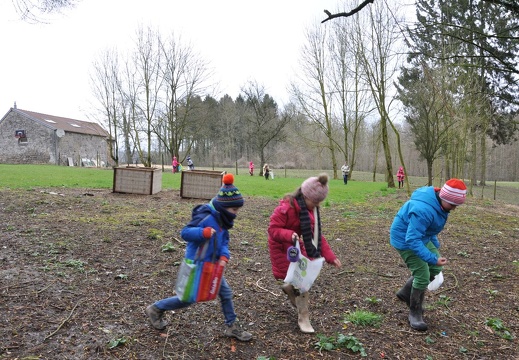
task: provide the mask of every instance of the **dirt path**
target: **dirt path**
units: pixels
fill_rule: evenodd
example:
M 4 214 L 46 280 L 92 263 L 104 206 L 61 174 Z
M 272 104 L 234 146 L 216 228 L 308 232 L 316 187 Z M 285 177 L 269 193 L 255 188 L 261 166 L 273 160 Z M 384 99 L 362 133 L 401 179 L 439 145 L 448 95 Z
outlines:
M 153 196 L 114 194 L 109 191 L 59 190 L 54 194 L 48 191 L 0 190 L 1 253 L 0 262 L 0 359 L 263 359 L 339 359 L 360 358 L 359 354 L 347 349 L 320 352 L 314 347 L 319 337 L 300 333 L 297 328 L 296 314 L 272 277 L 266 242 L 266 230 L 270 214 L 278 200 L 248 198 L 231 234 L 232 258 L 225 276 L 234 290 L 236 310 L 242 322 L 255 336 L 250 343 L 242 343 L 223 337 L 221 313 L 218 302 L 203 303 L 166 315 L 171 324 L 163 334 L 151 329 L 142 314 L 146 305 L 172 294 L 172 284 L 184 249 L 178 233 L 189 218 L 192 207 L 202 201 L 180 199 L 177 191 L 166 191 Z M 366 205 L 333 204 L 322 209 L 324 233 L 344 265 L 340 270 L 326 265 L 311 293 L 312 322 L 318 333 L 328 336 L 353 334 L 371 359 L 518 359 L 519 309 L 519 209 L 486 200 L 473 200 L 453 213 L 441 237 L 442 252 L 450 261 L 445 270 L 445 284 L 439 291 L 427 293 L 425 319 L 431 328 L 425 333 L 414 332 L 408 327 L 406 307 L 393 296 L 409 274 L 388 242 L 388 230 L 395 212 L 405 199 L 402 192 L 374 199 Z M 379 327 L 365 327 L 343 322 L 345 316 L 357 310 L 365 310 L 383 316 Z M 161 251 L 168 241 L 175 251 Z

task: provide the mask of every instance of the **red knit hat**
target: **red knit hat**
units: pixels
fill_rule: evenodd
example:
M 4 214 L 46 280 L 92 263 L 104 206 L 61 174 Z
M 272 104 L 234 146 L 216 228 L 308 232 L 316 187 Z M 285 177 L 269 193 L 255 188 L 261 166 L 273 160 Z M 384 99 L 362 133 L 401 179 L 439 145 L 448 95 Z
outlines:
M 440 190 L 439 197 L 443 200 L 450 204 L 458 206 L 464 203 L 466 198 L 466 186 L 462 180 L 454 178 L 452 178 L 445 183 Z
M 319 175 L 319 177 L 311 177 L 307 179 L 302 183 L 301 187 L 301 191 L 303 195 L 311 201 L 315 203 L 319 203 L 323 201 L 326 197 L 328 193 L 329 188 L 328 187 L 328 175 L 325 173 Z

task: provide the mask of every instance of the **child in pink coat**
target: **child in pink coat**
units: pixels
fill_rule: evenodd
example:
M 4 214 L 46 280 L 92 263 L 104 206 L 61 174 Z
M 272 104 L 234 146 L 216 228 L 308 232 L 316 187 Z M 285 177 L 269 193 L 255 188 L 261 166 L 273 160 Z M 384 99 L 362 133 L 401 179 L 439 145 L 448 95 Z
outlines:
M 323 257 L 327 263 L 340 267 L 341 263 L 332 250 L 325 238 L 321 233 L 322 229 L 319 212 L 319 206 L 326 197 L 328 192 L 328 174 L 322 174 L 317 177 L 308 178 L 294 193 L 286 195 L 275 209 L 270 218 L 270 223 L 268 229 L 268 242 L 273 275 L 277 280 L 283 280 L 286 276 L 290 262 L 287 258 L 287 251 L 294 243 L 294 239 L 300 242 L 301 254 L 311 259 Z M 314 331 L 309 319 L 308 300 L 309 292 L 300 293 L 293 285 L 286 283 L 281 288 L 287 295 L 292 305 L 296 307 L 298 312 L 298 324 L 302 333 L 313 333 Z
M 405 176 L 403 167 L 401 165 L 397 173 L 398 187 L 399 189 L 404 187 L 404 180 Z

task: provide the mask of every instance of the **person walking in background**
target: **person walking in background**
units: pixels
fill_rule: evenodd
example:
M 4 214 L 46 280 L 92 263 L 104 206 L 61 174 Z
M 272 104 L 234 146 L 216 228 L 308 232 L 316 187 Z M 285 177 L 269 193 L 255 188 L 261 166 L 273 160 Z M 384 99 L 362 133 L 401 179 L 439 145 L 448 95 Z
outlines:
M 187 161 L 187 163 L 189 170 L 194 170 L 195 168 L 194 164 L 190 156 L 188 155 L 186 159 Z
M 346 161 L 342 166 L 341 169 L 343 177 L 344 184 L 346 185 L 348 181 L 348 175 L 349 177 L 350 168 Z
M 252 161 L 250 161 L 249 164 L 249 172 L 250 176 L 253 176 L 254 170 L 254 165 Z
M 399 189 L 404 187 L 404 181 L 405 177 L 404 170 L 402 166 L 401 165 L 397 173 L 398 187 Z
M 179 163 L 176 156 L 173 156 L 172 165 L 172 172 L 174 173 L 178 172 L 178 167 Z
M 390 229 L 390 243 L 400 255 L 411 272 L 411 276 L 404 285 L 396 294 L 399 299 L 407 304 L 410 310 L 408 318 L 411 327 L 416 330 L 421 331 L 427 330 L 428 326 L 423 320 L 423 304 L 425 291 L 429 284 L 442 270 L 443 266 L 447 263 L 447 259 L 441 256 L 439 252 L 440 244 L 437 236 L 443 229 L 447 221 L 450 212 L 466 201 L 466 186 L 462 180 L 454 178 L 446 182 L 441 189 L 430 186 L 419 188 L 413 192 L 410 199 L 397 212 Z
M 322 229 L 319 210 L 319 206 L 328 194 L 328 174 L 322 174 L 317 177 L 311 177 L 305 180 L 295 192 L 285 195 L 271 215 L 268 230 L 268 243 L 273 275 L 278 280 L 285 280 L 290 262 L 287 258 L 287 249 L 294 245 L 294 239 L 300 242 L 301 254 L 311 259 L 323 257 L 327 263 L 340 267 L 341 263 L 332 250 L 322 233 Z M 309 301 L 309 292 L 301 293 L 293 285 L 286 283 L 282 285 L 282 290 L 286 293 L 291 304 L 297 308 L 299 329 L 304 333 L 313 333 L 314 330 L 310 322 L 308 305 Z
M 269 165 L 266 162 L 263 167 L 263 175 L 267 181 L 269 179 L 270 171 Z
M 216 196 L 207 204 L 195 206 L 192 211 L 192 219 L 181 231 L 181 237 L 187 242 L 185 255 L 187 259 L 193 260 L 201 247 L 212 237 L 216 235 L 216 245 L 211 241 L 208 245 L 203 261 L 211 261 L 213 254 L 218 258 L 221 266 L 225 266 L 230 259 L 229 242 L 229 231 L 233 226 L 238 212 L 245 203 L 242 194 L 234 185 L 234 177 L 231 173 L 223 176 L 223 184 Z M 241 341 L 249 341 L 253 337 L 250 333 L 242 329 L 238 322 L 234 307 L 232 290 L 223 276 L 218 294 L 221 304 L 221 308 L 225 319 L 224 336 L 234 337 Z M 176 295 L 158 301 L 146 308 L 145 312 L 151 325 L 158 330 L 163 330 L 167 325 L 163 317 L 165 311 L 184 308 L 194 304 L 190 302 L 183 302 Z

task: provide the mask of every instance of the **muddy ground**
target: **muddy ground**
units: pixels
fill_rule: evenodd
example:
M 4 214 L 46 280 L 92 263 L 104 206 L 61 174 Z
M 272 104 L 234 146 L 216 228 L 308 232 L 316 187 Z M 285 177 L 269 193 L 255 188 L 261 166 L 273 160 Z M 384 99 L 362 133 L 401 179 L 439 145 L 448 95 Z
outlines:
M 370 359 L 517 359 L 519 328 L 519 207 L 499 202 L 471 199 L 452 214 L 440 238 L 442 254 L 450 260 L 444 271 L 446 283 L 437 292 L 427 292 L 425 317 L 430 329 L 422 334 L 409 328 L 406 306 L 393 295 L 409 274 L 397 254 L 388 244 L 388 230 L 395 212 L 406 199 L 404 192 L 373 198 L 365 205 L 333 204 L 322 208 L 324 234 L 344 265 L 340 270 L 326 265 L 311 292 L 311 319 L 317 335 L 302 334 L 298 330 L 295 312 L 271 275 L 266 238 L 267 221 L 278 200 L 248 198 L 231 234 L 232 257 L 225 275 L 234 291 L 236 311 L 242 323 L 254 336 L 252 341 L 243 343 L 223 336 L 223 319 L 218 302 L 199 303 L 166 316 L 172 325 L 162 332 L 151 329 L 143 314 L 145 307 L 156 300 L 172 295 L 172 286 L 184 248 L 178 232 L 190 218 L 191 207 L 205 200 L 181 199 L 178 191 L 164 191 L 151 196 L 112 193 L 108 190 L 54 189 L 14 190 L 2 189 L 0 193 L 0 359 L 346 359 L 361 358 L 361 354 L 346 348 L 327 350 L 316 348 L 319 333 L 329 337 L 349 334 Z M 345 321 L 345 316 L 363 310 L 382 316 L 379 326 L 362 326 Z

